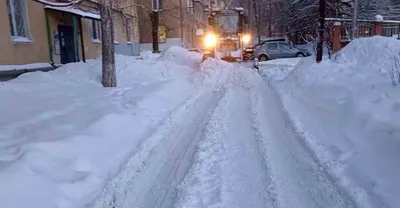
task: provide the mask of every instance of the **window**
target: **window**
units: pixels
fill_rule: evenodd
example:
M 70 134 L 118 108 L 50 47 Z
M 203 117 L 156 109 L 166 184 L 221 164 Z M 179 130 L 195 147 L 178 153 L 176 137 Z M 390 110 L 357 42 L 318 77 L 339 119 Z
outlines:
M 278 46 L 277 47 L 277 43 L 269 43 L 267 46 L 267 50 L 277 50 Z
M 193 14 L 194 14 L 193 0 L 187 0 L 187 12 Z
M 91 33 L 92 37 L 92 41 L 94 42 L 98 42 L 99 43 L 101 39 L 101 38 L 100 21 L 92 20 L 91 29 L 92 35 Z
M 203 11 L 196 10 L 194 11 L 196 19 L 196 20 L 201 21 L 203 21 Z
M 30 42 L 30 37 L 29 33 L 28 20 L 27 9 L 26 0 L 7 0 L 7 3 L 9 19 L 11 34 L 13 41 L 21 42 L 28 41 Z
M 239 18 L 237 14 L 237 12 L 232 12 L 228 13 L 222 13 L 217 15 L 218 32 L 222 33 L 223 34 L 234 34 L 238 32 L 238 26 Z
M 279 45 L 280 49 L 285 50 L 291 50 L 291 46 L 290 46 L 287 44 L 280 43 Z

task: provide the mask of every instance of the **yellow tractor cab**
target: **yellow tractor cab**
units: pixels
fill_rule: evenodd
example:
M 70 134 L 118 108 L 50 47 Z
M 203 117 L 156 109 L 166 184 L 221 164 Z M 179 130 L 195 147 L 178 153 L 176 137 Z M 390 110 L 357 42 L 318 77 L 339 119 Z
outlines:
M 251 35 L 245 33 L 247 22 L 247 17 L 243 8 L 236 8 L 234 9 L 227 9 L 225 10 L 213 9 L 210 13 L 208 20 L 208 26 L 207 31 L 202 33 L 203 39 L 202 52 L 203 50 L 203 60 L 210 58 L 215 58 L 233 62 L 239 61 L 243 61 L 243 51 L 246 46 L 250 44 L 251 39 Z

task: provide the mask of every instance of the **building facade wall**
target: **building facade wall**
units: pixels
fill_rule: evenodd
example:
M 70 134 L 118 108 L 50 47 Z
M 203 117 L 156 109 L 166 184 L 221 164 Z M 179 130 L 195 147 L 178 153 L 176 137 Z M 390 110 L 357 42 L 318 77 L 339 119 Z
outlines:
M 7 65 L 12 65 L 34 63 L 44 63 L 49 62 L 49 51 L 47 41 L 46 28 L 45 15 L 43 5 L 29 0 L 26 1 L 27 5 L 28 23 L 31 42 L 15 42 L 12 40 L 10 26 L 6 1 L 2 1 L 0 4 L 0 49 L 1 53 L 0 60 L 0 64 Z
M 182 46 L 188 48 L 192 48 L 198 45 L 195 35 L 196 33 L 196 29 L 204 27 L 204 7 L 201 1 L 183 0 L 165 0 L 163 3 L 163 9 L 160 13 L 160 19 L 159 26 L 165 26 L 166 30 L 166 37 L 167 39 L 165 43 L 159 43 L 160 49 L 162 50 L 171 45 Z M 139 13 L 140 41 L 142 50 L 148 50 L 152 42 L 152 31 L 151 22 L 149 14 L 151 11 L 151 1 L 139 0 L 139 4 L 144 6 L 145 8 L 139 9 Z M 193 1 L 193 7 L 188 8 L 189 1 Z
M 31 42 L 16 42 L 12 40 L 7 5 L 4 0 L 0 5 L 0 38 L 0 48 L 1 52 L 0 61 L 0 65 L 14 65 L 34 63 L 50 63 L 50 58 L 46 22 L 46 12 L 43 4 L 29 0 L 20 0 L 27 3 L 28 26 Z M 118 45 L 116 48 L 125 50 L 125 46 L 134 50 L 134 43 L 139 49 L 139 31 L 137 17 L 136 8 L 131 8 L 125 13 L 131 16 L 130 21 L 126 20 L 120 11 L 114 11 L 114 20 L 115 40 Z M 80 33 L 83 33 L 84 50 L 86 59 L 93 59 L 101 55 L 101 43 L 92 39 L 92 19 L 81 18 L 82 26 L 82 31 L 78 31 L 79 51 L 79 59 L 82 60 L 83 56 Z M 62 62 L 60 56 L 56 50 L 56 44 L 59 44 L 58 37 L 58 25 L 63 25 L 72 26 L 72 14 L 47 9 L 49 20 L 52 54 L 55 64 Z M 97 7 L 96 1 L 84 1 L 85 6 Z M 131 54 L 136 54 L 133 50 Z
M 94 59 L 100 56 L 101 56 L 102 51 L 102 47 L 101 43 L 93 41 L 92 36 L 92 28 L 91 23 L 92 25 L 92 20 L 90 19 L 82 19 L 82 25 L 83 35 L 84 47 L 86 58 L 87 59 Z M 82 51 L 80 53 L 81 58 L 82 56 Z M 81 50 L 81 46 L 80 49 Z

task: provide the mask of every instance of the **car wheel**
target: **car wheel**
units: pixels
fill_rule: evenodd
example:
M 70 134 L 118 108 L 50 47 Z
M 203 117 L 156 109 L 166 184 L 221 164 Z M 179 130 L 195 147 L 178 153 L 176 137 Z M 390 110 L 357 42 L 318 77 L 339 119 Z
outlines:
M 304 57 L 306 56 L 302 53 L 299 53 L 295 56 L 298 57 Z
M 269 60 L 267 59 L 269 58 L 265 55 L 260 55 L 259 57 L 259 61 L 262 62 Z

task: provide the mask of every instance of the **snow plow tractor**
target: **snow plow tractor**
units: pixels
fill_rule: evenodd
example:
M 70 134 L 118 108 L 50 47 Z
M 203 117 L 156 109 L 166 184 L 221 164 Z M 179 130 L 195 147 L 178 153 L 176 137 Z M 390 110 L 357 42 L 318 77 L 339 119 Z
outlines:
M 208 20 L 208 27 L 206 32 L 202 34 L 203 38 L 203 45 L 202 49 L 203 53 L 203 61 L 209 58 L 215 58 L 224 60 L 230 62 L 234 62 L 243 61 L 244 57 L 243 53 L 245 46 L 249 45 L 251 40 L 251 35 L 245 33 L 247 22 L 247 16 L 246 16 L 243 8 L 235 8 L 237 9 L 221 10 L 217 9 L 213 9 L 210 13 Z

